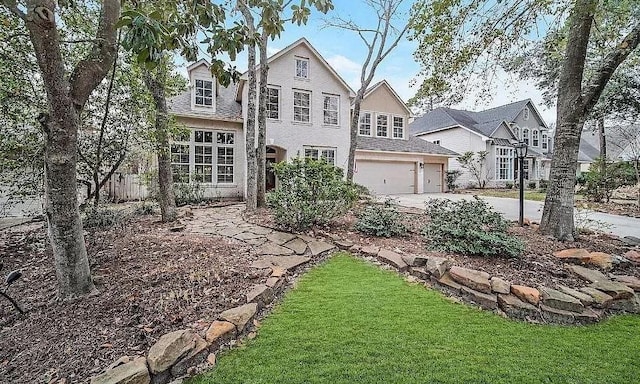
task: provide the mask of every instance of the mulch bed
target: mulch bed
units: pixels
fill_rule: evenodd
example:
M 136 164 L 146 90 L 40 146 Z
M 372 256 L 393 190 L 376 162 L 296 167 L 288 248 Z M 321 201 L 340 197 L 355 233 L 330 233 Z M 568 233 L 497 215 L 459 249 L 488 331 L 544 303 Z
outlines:
M 499 276 L 512 283 L 536 287 L 542 285 L 550 287 L 561 285 L 572 287 L 583 287 L 585 282 L 570 274 L 564 267 L 564 262 L 551 254 L 560 250 L 572 248 L 583 248 L 593 252 L 603 252 L 615 255 L 622 255 L 631 248 L 615 237 L 601 233 L 582 234 L 575 242 L 560 242 L 551 237 L 538 233 L 536 225 L 522 228 L 515 225 L 509 231 L 524 241 L 526 245 L 525 253 L 519 258 L 515 259 L 476 257 L 427 251 L 428 243 L 420 233 L 427 219 L 424 214 L 424 210 L 403 207 L 399 209 L 404 215 L 404 222 L 410 232 L 404 237 L 386 238 L 369 236 L 352 229 L 358 214 L 365 204 L 361 203 L 343 217 L 331 223 L 331 226 L 316 231 L 323 235 L 333 235 L 363 245 L 374 245 L 404 254 L 421 254 L 448 257 L 454 260 L 454 265 L 484 271 L 493 276 Z M 265 226 L 279 228 L 268 210 L 260 210 L 256 214 L 246 217 L 250 221 Z M 640 267 L 634 264 L 614 265 L 610 273 L 640 277 Z
M 264 278 L 261 271 L 248 267 L 253 260 L 248 247 L 210 236 L 169 232 L 170 226 L 158 222 L 158 217 L 147 216 L 134 219 L 122 227 L 87 234 L 88 251 L 99 294 L 71 302 L 59 302 L 56 297 L 56 283 L 53 258 L 43 226 L 19 227 L 3 232 L 0 241 L 0 261 L 4 264 L 3 275 L 14 269 L 21 269 L 24 275 L 9 291 L 29 313 L 20 317 L 6 300 L 0 299 L 0 383 L 69 383 L 84 382 L 122 356 L 142 355 L 165 333 L 214 320 L 217 314 L 242 302 L 250 286 Z

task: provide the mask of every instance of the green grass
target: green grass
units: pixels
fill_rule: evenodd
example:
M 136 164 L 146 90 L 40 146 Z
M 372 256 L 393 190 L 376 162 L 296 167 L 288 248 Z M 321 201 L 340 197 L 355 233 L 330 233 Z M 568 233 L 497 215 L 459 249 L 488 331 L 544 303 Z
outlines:
M 483 189 L 485 190 L 477 189 L 472 193 L 482 196 L 487 196 L 509 198 L 519 199 L 519 191 L 516 187 L 516 189 Z M 529 190 L 525 190 L 525 200 L 544 201 L 547 193 Z
M 296 289 L 287 294 L 284 301 L 265 319 L 256 339 L 250 341 L 244 346 L 222 354 L 215 370 L 193 379 L 190 383 L 440 383 L 640 383 L 640 317 L 619 316 L 594 326 L 578 327 L 542 326 L 513 321 L 446 300 L 440 293 L 416 284 L 409 284 L 394 274 L 341 253 L 304 276 Z

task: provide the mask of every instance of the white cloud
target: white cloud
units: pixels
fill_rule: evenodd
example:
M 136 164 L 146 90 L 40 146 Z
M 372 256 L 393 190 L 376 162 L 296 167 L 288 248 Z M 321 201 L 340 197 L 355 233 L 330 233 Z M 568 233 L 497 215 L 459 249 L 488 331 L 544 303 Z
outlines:
M 345 77 L 350 78 L 354 76 L 359 76 L 361 68 L 361 65 L 355 62 L 344 56 L 340 55 L 335 55 L 328 58 L 327 61 L 340 75 Z
M 282 49 L 280 48 L 275 47 L 267 46 L 267 55 L 270 56 L 271 56 L 277 53 Z

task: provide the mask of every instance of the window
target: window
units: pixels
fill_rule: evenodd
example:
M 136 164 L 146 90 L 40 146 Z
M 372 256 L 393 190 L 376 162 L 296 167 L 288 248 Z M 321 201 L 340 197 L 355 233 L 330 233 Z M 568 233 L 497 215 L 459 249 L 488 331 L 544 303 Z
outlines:
M 339 118 L 338 115 L 339 97 L 334 95 L 324 95 L 323 113 L 324 115 L 324 124 L 329 125 L 338 125 Z
M 441 145 L 441 140 L 433 140 L 432 143 L 437 145 Z
M 297 57 L 295 59 L 295 77 L 300 78 L 308 79 L 309 77 L 309 59 L 305 58 Z
M 376 132 L 376 136 L 381 137 L 388 137 L 388 116 L 386 115 L 378 115 L 377 117 Z
M 527 146 L 530 144 L 529 131 L 527 128 L 524 128 L 522 131 L 522 139 Z
M 513 132 L 516 138 L 516 139 L 520 140 L 520 133 L 519 126 L 518 128 L 517 126 L 513 128 Z
M 176 143 L 171 145 L 171 154 L 172 170 L 174 182 L 180 183 L 189 182 L 189 169 L 190 159 L 189 152 L 190 148 L 189 144 L 180 144 Z
M 321 160 L 319 159 L 325 160 L 328 164 L 335 165 L 335 156 L 336 150 L 335 148 L 317 147 L 313 147 L 305 146 L 304 148 L 305 158 L 308 158 L 316 160 Z
M 310 93 L 303 91 L 294 91 L 294 121 L 301 122 L 310 122 Z
M 218 132 L 216 136 L 216 141 L 218 145 L 217 152 L 217 183 L 234 183 L 234 150 L 233 146 L 234 142 L 234 133 L 226 132 Z
M 538 147 L 539 145 L 539 132 L 537 129 L 533 129 L 535 130 L 532 130 L 532 144 L 534 147 Z
M 174 181 L 185 183 L 193 182 L 208 183 L 234 183 L 234 132 L 219 132 L 200 130 L 195 130 L 192 139 L 187 136 L 182 138 L 187 142 L 176 142 L 171 144 L 171 158 Z
M 359 118 L 359 134 L 361 135 L 370 136 L 371 134 L 371 113 L 369 112 L 361 112 Z
M 513 180 L 514 148 L 500 147 L 496 147 L 496 180 Z
M 527 106 L 524 110 L 524 117 L 523 115 L 524 120 L 529 120 L 530 115 L 530 111 L 528 107 Z
M 547 150 L 548 148 L 548 137 L 546 133 L 543 133 L 542 136 L 542 148 L 543 150 Z
M 393 117 L 393 138 L 404 138 L 404 118 L 402 117 Z
M 199 106 L 212 106 L 213 96 L 213 82 L 211 81 L 196 79 L 195 94 L 195 104 Z
M 280 119 L 279 112 L 279 93 L 280 89 L 271 87 L 267 87 L 267 98 L 266 102 L 267 118 L 272 119 Z

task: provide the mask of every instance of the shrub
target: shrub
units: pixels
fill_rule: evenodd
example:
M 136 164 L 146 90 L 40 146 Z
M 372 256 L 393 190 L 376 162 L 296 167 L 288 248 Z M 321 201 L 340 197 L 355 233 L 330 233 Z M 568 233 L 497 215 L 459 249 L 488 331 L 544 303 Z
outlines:
M 528 189 L 535 189 L 537 187 L 537 183 L 534 181 L 530 181 L 529 183 L 528 181 L 527 187 L 528 185 Z
M 450 170 L 446 172 L 446 181 L 447 187 L 449 191 L 453 192 L 458 186 L 456 183 L 457 179 L 459 178 L 461 174 L 461 170 Z
M 470 255 L 485 256 L 495 256 L 512 258 L 520 256 L 524 249 L 524 244 L 518 239 L 511 235 L 507 231 L 509 224 L 502 216 L 481 199 L 474 196 L 473 200 L 452 201 L 447 199 L 434 199 L 428 202 L 426 213 L 431 218 L 423 230 L 423 234 L 429 241 L 429 247 L 434 250 Z
M 542 179 L 540 180 L 539 181 L 539 188 L 541 191 L 542 192 L 546 192 L 547 189 L 549 185 L 549 181 L 547 180 Z
M 201 203 L 207 200 L 204 196 L 204 188 L 200 183 L 196 181 L 180 183 L 174 183 L 175 202 L 177 206 L 181 206 L 189 204 L 196 204 Z
M 513 189 L 514 185 L 514 183 L 512 182 L 506 182 L 505 185 L 506 189 Z
M 397 205 L 392 199 L 388 199 L 382 204 L 376 204 L 367 206 L 354 226 L 356 230 L 371 235 L 382 237 L 391 237 L 404 235 L 408 230 L 402 222 L 402 214 L 398 212 Z
M 343 214 L 351 207 L 358 197 L 358 191 L 354 185 L 343 180 L 343 173 L 341 169 L 329 164 L 322 160 L 318 161 L 309 159 L 296 158 L 290 162 L 282 162 L 274 165 L 274 173 L 278 177 L 279 187 L 268 194 L 267 199 L 268 205 L 273 211 L 277 223 L 294 230 L 304 230 L 316 224 L 324 224 L 333 218 Z
M 103 206 L 91 206 L 84 209 L 83 222 L 83 228 L 88 229 L 107 228 L 122 225 L 127 221 L 128 215 L 121 209 L 110 208 Z
M 609 201 L 615 189 L 626 185 L 634 185 L 636 182 L 633 166 L 625 162 L 605 162 L 599 158 L 589 167 L 589 172 L 585 173 L 583 187 L 580 192 L 584 194 L 589 200 L 600 202 L 604 200 Z
M 138 204 L 134 207 L 133 214 L 137 216 L 152 215 L 154 214 L 154 207 L 153 203 L 147 201 L 143 201 L 139 204 Z

